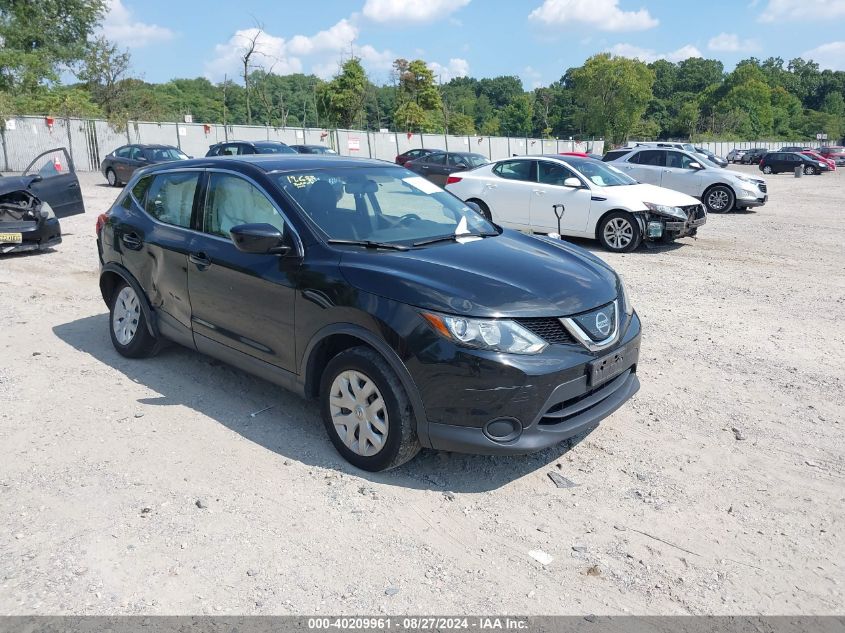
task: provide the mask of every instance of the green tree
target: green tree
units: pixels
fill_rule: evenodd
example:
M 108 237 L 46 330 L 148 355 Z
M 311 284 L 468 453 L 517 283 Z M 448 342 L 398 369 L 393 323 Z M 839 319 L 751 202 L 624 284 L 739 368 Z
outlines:
M 461 113 L 451 113 L 449 120 L 449 133 L 456 135 L 475 135 L 475 126 L 472 117 Z
M 364 114 L 363 110 L 369 82 L 359 59 L 353 57 L 346 61 L 342 66 L 340 73 L 331 81 L 318 87 L 317 94 L 318 111 L 323 119 L 343 128 L 352 128 L 356 120 L 360 120 Z
M 615 144 L 623 142 L 644 113 L 653 94 L 654 72 L 641 62 L 621 57 L 616 57 L 603 53 L 589 58 L 582 67 L 572 71 L 571 76 L 576 104 L 581 108 L 581 117 L 588 132 L 605 137 Z
M 394 77 L 397 83 L 396 106 L 394 120 L 397 125 L 404 126 L 406 131 L 433 131 L 437 126 L 437 121 L 442 120 L 444 115 L 442 98 L 435 82 L 433 73 L 423 60 L 417 60 L 409 61 L 401 58 L 396 60 L 393 65 Z
M 741 128 L 734 131 L 747 138 L 761 138 L 771 133 L 774 120 L 771 102 L 772 92 L 768 85 L 759 79 L 750 79 L 736 85 L 721 99 L 719 108 L 727 112 L 742 112 L 747 115 Z
M 506 135 L 511 136 L 529 136 L 532 130 L 533 116 L 533 105 L 531 97 L 525 94 L 521 94 L 513 98 L 509 104 L 502 110 L 501 117 L 501 128 Z
M 130 67 L 130 56 L 128 51 L 122 51 L 113 43 L 108 41 L 105 37 L 99 36 L 91 42 L 84 55 L 76 72 L 78 78 L 85 83 L 91 97 L 102 109 L 107 116 L 114 115 L 122 101 L 125 85 L 122 80 L 126 78 Z
M 0 0 L 0 85 L 0 89 L 17 93 L 34 91 L 45 82 L 58 82 L 60 69 L 77 63 L 84 55 L 89 38 L 102 16 L 105 8 L 105 0 Z

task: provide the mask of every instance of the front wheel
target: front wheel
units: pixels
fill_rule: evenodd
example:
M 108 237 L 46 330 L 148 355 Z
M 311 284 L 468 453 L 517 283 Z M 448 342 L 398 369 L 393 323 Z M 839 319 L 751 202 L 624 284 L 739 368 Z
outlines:
M 416 425 L 408 396 L 398 377 L 385 360 L 371 348 L 360 346 L 341 352 L 328 363 L 322 375 L 320 394 L 322 418 L 330 439 L 340 454 L 353 465 L 364 470 L 375 472 L 394 468 L 412 459 L 421 448 L 416 432 Z
M 114 187 L 118 185 L 118 181 L 115 173 L 113 169 L 108 169 L 106 172 L 106 177 L 107 181 L 110 186 Z
M 710 213 L 722 213 L 731 211 L 735 204 L 735 196 L 733 192 L 729 187 L 722 185 L 717 185 L 708 190 L 704 196 L 704 203 Z
M 624 212 L 613 212 L 605 217 L 598 228 L 597 235 L 599 241 L 604 248 L 613 252 L 630 252 L 638 247 L 642 238 L 639 224 L 631 214 Z
M 767 165 L 762 168 L 763 173 L 769 175 L 773 173 L 773 170 L 771 166 Z
M 814 175 L 818 172 L 817 171 L 815 167 L 810 165 L 808 165 L 804 167 L 804 174 L 807 175 Z
M 115 289 L 110 308 L 110 333 L 112 342 L 115 348 L 121 355 L 131 358 L 142 358 L 152 356 L 159 350 L 159 340 L 149 332 L 141 303 L 141 299 L 131 285 L 124 283 Z

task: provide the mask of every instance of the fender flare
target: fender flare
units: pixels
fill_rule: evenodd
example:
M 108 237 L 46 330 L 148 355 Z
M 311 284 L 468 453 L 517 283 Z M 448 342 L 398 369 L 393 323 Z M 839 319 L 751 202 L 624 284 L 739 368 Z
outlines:
M 103 279 L 105 273 L 112 273 L 117 275 L 133 288 L 140 300 L 141 307 L 149 333 L 154 337 L 158 338 L 159 334 L 155 311 L 153 309 L 146 294 L 139 283 L 131 273 L 125 267 L 113 262 L 109 262 L 101 267 L 99 285 L 104 300 L 110 308 L 110 304 L 105 295 Z
M 320 343 L 330 336 L 341 334 L 352 336 L 361 340 L 379 353 L 395 372 L 408 396 L 413 410 L 417 428 L 417 434 L 421 444 L 425 447 L 431 447 L 428 429 L 429 425 L 420 393 L 413 378 L 402 360 L 398 355 L 384 340 L 362 326 L 349 323 L 337 323 L 325 326 L 313 335 L 306 347 L 299 365 L 299 388 L 304 395 L 308 393 L 309 372 L 313 370 L 311 366 L 314 356 L 314 352 Z

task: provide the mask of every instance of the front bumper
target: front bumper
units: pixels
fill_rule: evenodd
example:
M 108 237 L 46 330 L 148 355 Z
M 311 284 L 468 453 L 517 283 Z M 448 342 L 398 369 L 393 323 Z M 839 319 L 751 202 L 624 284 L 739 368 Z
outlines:
M 429 350 L 439 362 L 429 365 L 424 357 L 407 364 L 420 393 L 428 419 L 425 444 L 434 449 L 477 454 L 525 454 L 543 449 L 590 430 L 624 404 L 639 388 L 636 368 L 639 356 L 640 324 L 635 313 L 628 321 L 623 335 L 614 347 L 593 353 L 577 343 L 552 344 L 541 354 L 534 356 L 507 355 L 455 347 L 443 342 Z M 624 359 L 617 368 L 620 373 L 594 386 L 590 385 L 590 362 L 620 353 Z M 495 424 L 509 424 L 517 430 L 509 435 L 491 432 Z M 444 355 L 455 355 L 444 363 Z
M 686 220 L 682 221 L 652 213 L 645 213 L 640 219 L 641 233 L 645 241 L 660 241 L 671 240 L 676 238 L 696 235 L 698 228 L 707 222 L 707 213 L 703 204 L 682 207 L 687 216 Z

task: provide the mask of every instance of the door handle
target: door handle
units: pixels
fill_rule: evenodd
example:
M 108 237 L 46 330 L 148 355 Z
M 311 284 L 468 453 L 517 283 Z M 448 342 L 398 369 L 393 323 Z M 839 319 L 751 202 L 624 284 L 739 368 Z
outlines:
M 539 190 L 533 190 L 533 194 L 534 193 L 538 195 L 545 195 L 545 191 Z
M 487 188 L 490 189 L 495 189 L 499 186 L 496 184 L 487 184 Z
M 211 264 L 211 260 L 204 252 L 198 252 L 189 254 L 189 261 L 195 265 L 196 265 L 199 270 L 204 270 L 208 268 Z
M 130 233 L 122 234 L 121 239 L 122 243 L 128 248 L 132 250 L 140 250 L 143 243 L 141 239 L 134 233 Z

